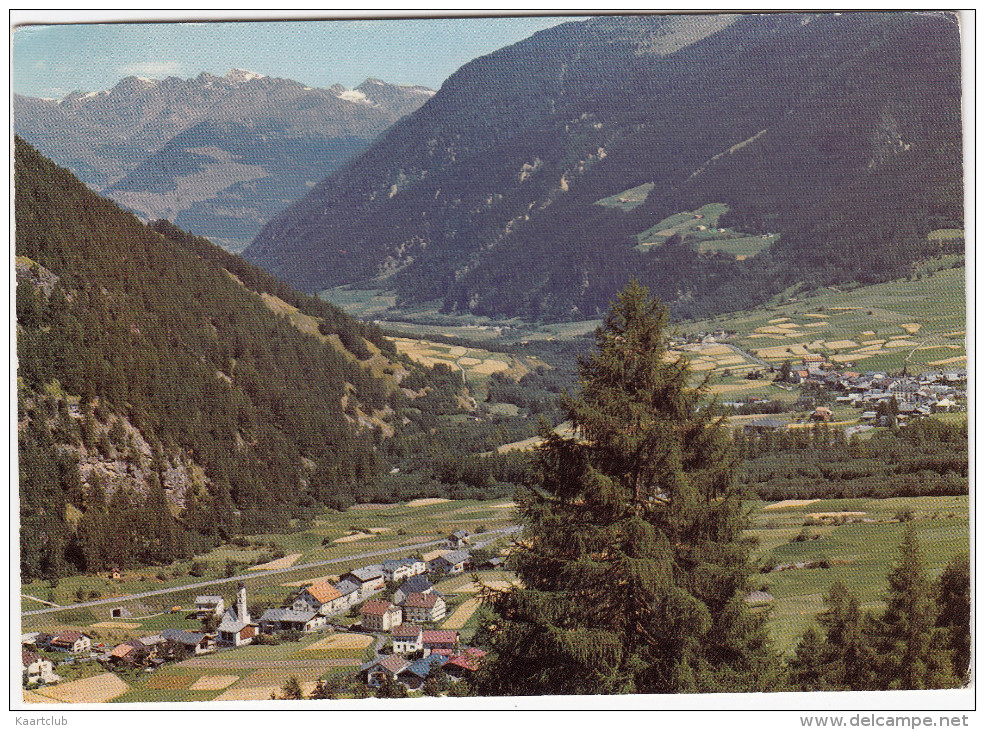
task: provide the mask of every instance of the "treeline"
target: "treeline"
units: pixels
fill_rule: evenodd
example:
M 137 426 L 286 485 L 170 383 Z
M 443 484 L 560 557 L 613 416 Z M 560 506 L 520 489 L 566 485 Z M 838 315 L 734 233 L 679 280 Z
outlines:
M 917 690 L 962 687 L 969 681 L 971 655 L 970 612 L 970 562 L 967 554 L 954 558 L 935 583 L 929 580 L 921 560 L 915 531 L 912 527 L 905 532 L 900 559 L 889 575 L 889 589 L 885 611 L 878 613 L 863 610 L 857 596 L 841 583 L 834 584 L 825 599 L 826 609 L 817 619 L 820 630 L 812 626 L 802 637 L 788 666 L 790 687 L 804 692 L 829 691 Z
M 878 432 L 868 439 L 846 438 L 842 430 L 821 425 L 811 428 L 753 434 L 737 431 L 732 435 L 738 455 L 742 460 L 737 477 L 747 492 L 765 500 L 867 497 L 958 495 L 968 493 L 968 423 L 952 424 L 930 419 L 919 419 L 901 430 Z
M 49 292 L 25 280 L 17 288 L 19 388 L 26 403 L 54 387 L 64 404 L 72 397 L 84 411 L 100 409 L 128 420 L 155 452 L 188 459 L 203 469 L 207 490 L 185 507 L 188 533 L 226 537 L 239 528 L 257 532 L 282 528 L 291 518 L 308 516 L 323 502 L 309 474 L 328 475 L 335 485 L 352 485 L 381 471 L 371 433 L 357 431 L 352 414 L 359 405 L 375 409 L 403 399 L 335 348 L 297 330 L 220 270 L 227 265 L 258 287 L 315 310 L 317 300 L 303 301 L 275 287 L 253 267 L 237 266 L 234 258 L 200 239 L 160 236 L 18 140 L 16 144 L 16 251 L 59 278 Z M 85 448 L 69 426 L 64 429 L 26 410 L 21 417 L 22 569 L 25 576 L 46 576 L 74 565 L 82 570 L 105 560 L 71 558 L 66 536 L 93 520 L 99 501 L 81 506 L 84 518 L 73 525 L 66 521 L 64 506 L 81 476 L 65 459 L 66 448 Z M 112 555 L 114 541 L 126 545 L 130 531 L 92 530 L 102 536 L 101 554 Z M 138 512 L 155 491 L 148 480 L 132 479 Z M 154 562 L 156 553 L 152 551 L 130 551 L 135 559 Z M 339 319 L 354 332 L 363 333 L 363 325 Z M 224 516 L 213 512 L 216 503 L 228 500 Z M 30 476 L 54 473 L 55 464 L 59 480 Z M 323 313 L 338 317 L 326 303 Z

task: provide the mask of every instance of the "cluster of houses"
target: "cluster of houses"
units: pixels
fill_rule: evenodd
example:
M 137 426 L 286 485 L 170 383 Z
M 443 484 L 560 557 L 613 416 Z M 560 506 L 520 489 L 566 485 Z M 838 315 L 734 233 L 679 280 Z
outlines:
M 888 426 L 888 416 L 879 414 L 880 407 L 896 400 L 895 417 L 898 423 L 935 413 L 963 410 L 967 392 L 957 386 L 967 380 L 967 370 L 929 372 L 918 375 L 891 375 L 879 372 L 860 373 L 849 371 L 839 372 L 823 368 L 823 356 L 814 355 L 804 359 L 805 370 L 791 370 L 788 380 L 794 383 L 814 383 L 837 393 L 835 403 L 863 409 L 859 419 L 865 426 Z M 749 432 L 784 430 L 789 424 L 779 419 L 765 418 L 748 423 L 744 429 Z M 811 421 L 826 422 L 832 418 L 832 409 L 823 406 L 815 409 L 811 415 Z M 862 429 L 855 427 L 854 432 Z
M 249 609 L 245 584 L 239 583 L 234 604 L 227 606 L 222 595 L 198 595 L 195 600 L 195 614 L 198 619 L 220 619 L 214 632 L 193 632 L 177 629 L 165 629 L 156 634 L 129 639 L 113 647 L 93 646 L 92 638 L 78 631 L 64 631 L 54 635 L 34 633 L 22 636 L 24 673 L 27 683 L 58 681 L 53 665 L 28 646 L 90 657 L 109 665 L 152 669 L 166 662 L 253 643 L 261 635 L 288 632 L 308 633 L 328 628 L 330 617 L 363 603 L 359 611 L 361 631 L 391 634 L 395 659 L 401 660 L 380 670 L 365 668 L 369 684 L 380 681 L 379 671 L 388 672 L 412 689 L 421 685 L 435 662 L 447 663 L 451 674 L 473 672 L 478 649 L 458 647 L 458 631 L 426 630 L 422 625 L 442 620 L 448 608 L 428 576 L 461 574 L 470 563 L 470 554 L 461 548 L 467 546 L 471 535 L 466 531 L 457 531 L 446 537 L 446 547 L 418 557 L 393 559 L 355 569 L 341 576 L 337 582 L 320 581 L 301 588 L 290 606 L 268 609 L 255 619 Z M 400 583 L 390 600 L 370 600 L 390 583 Z M 416 652 L 431 660 L 423 664 L 400 658 Z M 420 683 L 412 679 L 420 675 Z
M 359 670 L 370 687 L 377 687 L 388 679 L 403 684 L 410 690 L 419 689 L 435 669 L 440 668 L 452 679 L 459 679 L 474 673 L 478 668 L 479 660 L 487 653 L 483 650 L 474 647 L 435 649 L 418 659 L 412 660 L 396 654 L 364 664 Z M 458 632 L 424 632 L 439 634 L 455 634 Z

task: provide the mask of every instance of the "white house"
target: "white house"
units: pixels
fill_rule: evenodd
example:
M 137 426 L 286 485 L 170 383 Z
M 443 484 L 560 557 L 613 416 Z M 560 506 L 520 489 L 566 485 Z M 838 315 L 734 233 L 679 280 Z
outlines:
M 198 618 L 204 618 L 210 615 L 221 616 L 224 612 L 225 608 L 224 599 L 218 595 L 201 595 L 196 597 L 195 602 L 195 608 Z
M 53 672 L 53 663 L 49 660 L 45 659 L 36 653 L 28 649 L 22 649 L 22 668 L 27 684 L 32 684 L 40 682 L 47 684 L 58 682 L 61 678 Z
M 324 628 L 326 624 L 326 617 L 311 610 L 298 611 L 282 608 L 272 608 L 264 612 L 260 619 L 260 628 L 262 632 L 267 634 L 288 631 L 313 632 Z
M 52 636 L 49 642 L 49 646 L 52 650 L 67 652 L 75 654 L 87 652 L 91 650 L 91 638 L 77 631 L 63 631 Z
M 465 567 L 470 559 L 469 553 L 465 551 L 452 551 L 441 556 L 434 560 L 432 564 L 431 569 L 451 575 L 458 574 L 464 571 Z
M 382 563 L 381 567 L 384 577 L 387 582 L 396 581 L 401 581 L 416 575 L 426 572 L 427 566 L 425 562 L 419 558 L 402 558 L 398 559 L 386 560 Z
M 344 610 L 350 605 L 349 601 L 338 589 L 327 582 L 319 582 L 303 588 L 299 593 L 292 606 L 293 610 L 298 612 L 313 611 L 322 616 L 332 615 Z
M 406 654 L 422 650 L 423 648 L 423 633 L 421 627 L 415 624 L 402 623 L 399 626 L 392 628 L 391 633 L 394 654 Z
M 434 622 L 444 618 L 446 611 L 446 605 L 442 597 L 434 593 L 420 594 L 415 593 L 407 597 L 403 604 L 403 616 L 405 621 L 420 622 Z
M 356 569 L 342 576 L 343 580 L 348 580 L 360 587 L 360 598 L 365 598 L 385 587 L 385 580 L 382 567 L 378 565 L 374 565 Z

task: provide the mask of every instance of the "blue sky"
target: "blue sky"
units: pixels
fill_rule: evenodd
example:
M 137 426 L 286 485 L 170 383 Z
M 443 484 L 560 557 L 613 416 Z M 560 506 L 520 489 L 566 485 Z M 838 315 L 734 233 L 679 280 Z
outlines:
M 266 75 L 293 79 L 317 88 L 339 83 L 351 88 L 371 76 L 396 84 L 418 84 L 437 89 L 446 78 L 467 61 L 528 37 L 537 31 L 571 19 L 567 18 L 486 18 L 229 22 L 24 25 L 13 30 L 13 91 L 30 96 L 59 98 L 72 91 L 95 91 L 109 88 L 128 74 L 160 79 L 170 75 L 188 78 L 205 71 L 220 76 L 235 67 Z

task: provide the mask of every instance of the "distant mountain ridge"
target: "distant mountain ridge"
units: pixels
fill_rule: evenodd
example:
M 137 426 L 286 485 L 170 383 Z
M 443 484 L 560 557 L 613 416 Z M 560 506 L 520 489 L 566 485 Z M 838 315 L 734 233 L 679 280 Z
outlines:
M 166 218 L 235 250 L 243 247 L 271 215 L 305 193 L 315 182 L 366 148 L 377 135 L 428 100 L 434 92 L 419 86 L 397 86 L 370 78 L 351 91 L 339 85 L 326 89 L 308 87 L 296 81 L 266 76 L 235 68 L 221 78 L 204 72 L 191 80 L 171 77 L 158 81 L 130 75 L 106 91 L 72 93 L 57 101 L 14 95 L 14 130 L 60 165 L 68 167 L 86 183 L 147 219 Z
M 307 291 L 348 284 L 395 290 L 401 306 L 437 300 L 445 312 L 552 320 L 596 317 L 632 275 L 685 315 L 744 308 L 796 284 L 808 286 L 906 275 L 911 262 L 931 252 L 930 230 L 962 227 L 960 39 L 954 14 L 897 12 L 603 17 L 559 25 L 461 67 L 429 102 L 267 224 L 243 255 Z M 713 203 L 722 203 L 721 234 L 769 241 L 759 256 L 724 253 L 706 242 L 707 230 L 680 244 L 655 226 L 668 218 Z

